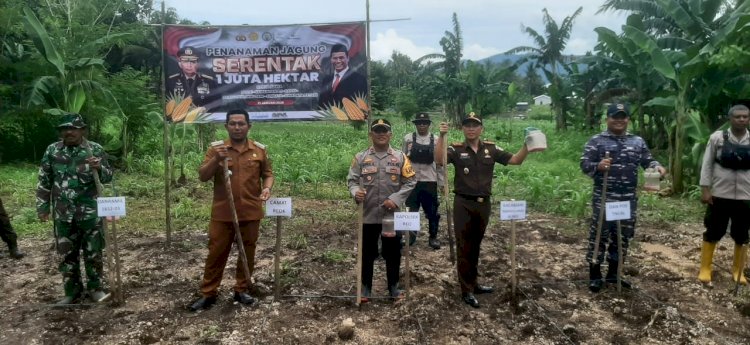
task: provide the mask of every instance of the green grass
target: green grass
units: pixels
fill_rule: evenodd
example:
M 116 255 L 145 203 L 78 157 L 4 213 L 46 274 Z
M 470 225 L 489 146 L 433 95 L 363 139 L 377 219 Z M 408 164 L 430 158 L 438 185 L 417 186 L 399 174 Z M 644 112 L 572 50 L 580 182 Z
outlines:
M 542 129 L 547 136 L 548 148 L 545 152 L 530 154 L 522 166 L 496 166 L 493 186 L 494 200 L 527 200 L 530 210 L 575 218 L 586 218 L 590 212 L 592 180 L 580 172 L 579 161 L 583 145 L 596 131 L 588 133 L 570 131 L 558 133 L 553 130 L 554 123 L 549 121 L 493 119 L 486 119 L 483 138 L 494 141 L 502 148 L 514 153 L 522 146 L 524 128 L 530 126 Z M 294 123 L 254 123 L 250 133 L 251 138 L 266 145 L 273 162 L 276 184 L 273 195 L 278 196 L 323 200 L 351 200 L 345 182 L 352 156 L 369 145 L 366 131 L 358 130 L 347 124 L 328 122 L 298 122 Z M 116 172 L 114 184 L 106 187 L 106 196 L 116 194 L 127 196 L 129 215 L 119 222 L 118 226 L 139 232 L 162 234 L 164 227 L 165 208 L 163 171 L 164 165 L 160 152 L 150 156 L 129 158 L 130 173 Z M 15 229 L 23 235 L 38 236 L 50 236 L 50 225 L 37 221 L 35 207 L 35 191 L 38 167 L 33 164 L 3 164 L 0 169 L 0 194 L 11 217 Z M 197 170 L 203 159 L 204 152 L 198 152 L 198 148 L 186 146 L 184 157 L 175 157 L 175 181 L 180 175 L 179 165 L 184 162 L 184 171 L 189 184 L 172 190 L 173 231 L 205 228 L 210 215 L 212 184 L 197 182 Z M 704 211 L 694 187 L 683 197 L 662 197 L 646 194 L 641 195 L 639 209 L 642 221 L 699 222 Z M 290 220 L 292 224 L 316 221 L 337 222 L 351 222 L 351 211 L 316 213 L 312 210 L 301 210 Z M 392 145 L 400 149 L 404 135 L 414 130 L 413 124 L 397 117 L 390 117 L 394 131 Z M 462 141 L 461 130 L 454 128 L 449 134 L 449 141 Z M 305 248 L 307 243 L 302 233 L 294 239 L 294 247 Z M 512 135 L 498 141 L 493 137 L 503 128 Z M 217 132 L 220 138 L 226 138 L 226 132 L 221 128 Z M 449 171 L 452 180 L 453 173 L 452 167 Z

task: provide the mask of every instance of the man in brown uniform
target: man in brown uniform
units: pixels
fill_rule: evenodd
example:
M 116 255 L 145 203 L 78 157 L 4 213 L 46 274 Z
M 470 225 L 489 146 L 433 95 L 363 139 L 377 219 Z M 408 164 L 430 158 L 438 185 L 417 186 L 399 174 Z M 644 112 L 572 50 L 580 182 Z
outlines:
M 243 110 L 232 110 L 227 113 L 225 126 L 230 138 L 221 145 L 210 147 L 199 170 L 199 179 L 204 182 L 214 178 L 214 193 L 209 232 L 209 253 L 206 261 L 204 275 L 200 289 L 203 297 L 192 304 L 189 309 L 195 311 L 208 308 L 215 303 L 224 270 L 235 236 L 231 210 L 224 178 L 223 163 L 227 162 L 231 175 L 231 187 L 241 234 L 251 276 L 254 268 L 254 256 L 259 233 L 259 224 L 264 215 L 262 203 L 270 197 L 274 179 L 271 162 L 264 145 L 246 138 L 251 125 L 248 113 Z M 253 304 L 254 298 L 247 293 L 250 277 L 246 277 L 242 268 L 242 259 L 238 258 L 234 291 L 234 300 L 246 305 Z
M 494 288 L 477 284 L 477 268 L 481 244 L 491 213 L 490 199 L 494 166 L 496 162 L 505 165 L 521 165 L 529 152 L 525 144 L 516 154 L 512 154 L 498 147 L 492 142 L 479 140 L 483 130 L 482 120 L 472 112 L 461 122 L 465 141 L 453 143 L 448 147 L 447 155 L 448 163 L 455 166 L 453 219 L 455 227 L 458 262 L 459 281 L 464 302 L 477 309 L 480 305 L 474 294 L 492 293 Z M 439 166 L 446 165 L 442 155 L 449 126 L 444 121 L 440 126 L 440 139 L 436 145 L 435 160 Z
M 350 167 L 347 179 L 349 191 L 357 203 L 364 203 L 363 225 L 362 266 L 362 278 L 363 292 L 361 302 L 368 302 L 371 294 L 374 261 L 378 258 L 378 240 L 382 240 L 382 255 L 386 263 L 386 271 L 389 296 L 395 299 L 400 298 L 402 294 L 398 287 L 401 255 L 401 235 L 391 229 L 386 229 L 383 225 L 384 217 L 393 220 L 393 213 L 399 209 L 416 185 L 416 179 L 409 160 L 404 153 L 389 146 L 392 135 L 390 122 L 380 119 L 372 123 L 369 135 L 373 146 L 356 154 Z

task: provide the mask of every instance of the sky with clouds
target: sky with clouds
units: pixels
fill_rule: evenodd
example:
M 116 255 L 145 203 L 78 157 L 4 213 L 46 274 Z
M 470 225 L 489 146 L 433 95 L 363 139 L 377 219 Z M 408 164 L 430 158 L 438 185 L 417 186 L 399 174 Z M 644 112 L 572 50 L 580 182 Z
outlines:
M 452 13 L 457 13 L 464 40 L 464 59 L 477 60 L 523 45 L 533 45 L 531 38 L 522 31 L 522 26 L 528 26 L 540 33 L 544 32 L 542 8 L 546 9 L 559 25 L 565 17 L 574 13 L 580 5 L 584 9 L 574 22 L 574 28 L 565 51 L 566 54 L 582 54 L 593 49 L 597 39 L 594 28 L 603 26 L 619 32 L 626 19 L 622 13 L 597 13 L 604 0 L 581 0 L 575 1 L 553 0 L 370 0 L 371 38 L 371 56 L 373 60 L 387 61 L 395 49 L 415 59 L 429 53 L 442 52 L 439 42 L 446 30 L 452 30 Z M 197 22 L 207 21 L 216 25 L 268 25 L 362 21 L 366 19 L 366 0 L 319 0 L 315 1 L 299 0 L 246 1 L 238 0 L 165 0 L 166 6 L 175 8 L 179 16 Z

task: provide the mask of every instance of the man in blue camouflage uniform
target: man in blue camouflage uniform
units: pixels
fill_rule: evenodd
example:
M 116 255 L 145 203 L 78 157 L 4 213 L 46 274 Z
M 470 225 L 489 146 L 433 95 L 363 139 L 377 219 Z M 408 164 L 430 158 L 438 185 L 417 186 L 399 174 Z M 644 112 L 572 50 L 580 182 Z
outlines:
M 606 251 L 609 267 L 605 280 L 609 283 L 617 283 L 618 256 L 617 239 L 617 221 L 605 221 L 602 226 L 597 257 L 593 258 L 594 245 L 598 226 L 602 196 L 602 191 L 605 172 L 608 172 L 606 202 L 629 201 L 631 213 L 629 220 L 621 220 L 623 262 L 635 230 L 637 198 L 636 194 L 638 167 L 657 169 L 662 176 L 667 172 L 652 156 L 644 140 L 640 137 L 627 132 L 630 114 L 627 105 L 616 103 L 609 106 L 607 110 L 607 130 L 590 138 L 584 148 L 580 164 L 582 171 L 594 179 L 591 221 L 588 250 L 585 258 L 589 263 L 590 275 L 589 289 L 593 292 L 599 292 L 604 284 L 601 273 L 601 265 Z M 630 284 L 622 279 L 621 283 L 623 287 L 630 288 Z M 604 158 L 608 152 L 610 158 Z
M 100 221 L 97 215 L 97 192 L 93 172 L 98 171 L 101 183 L 112 181 L 112 170 L 101 145 L 87 140 L 83 136 L 86 126 L 81 116 L 77 114 L 66 114 L 58 128 L 60 132 L 61 140 L 48 146 L 42 158 L 36 195 L 38 217 L 44 222 L 48 221 L 52 211 L 55 231 L 57 252 L 65 257 L 58 267 L 63 276 L 65 297 L 57 303 L 62 305 L 75 303 L 81 297 L 83 290 L 80 268 L 80 252 L 83 251 L 83 258 L 87 280 L 86 287 L 92 300 L 96 302 L 103 302 L 110 296 L 102 290 L 102 276 L 103 266 L 102 253 L 105 243 Z

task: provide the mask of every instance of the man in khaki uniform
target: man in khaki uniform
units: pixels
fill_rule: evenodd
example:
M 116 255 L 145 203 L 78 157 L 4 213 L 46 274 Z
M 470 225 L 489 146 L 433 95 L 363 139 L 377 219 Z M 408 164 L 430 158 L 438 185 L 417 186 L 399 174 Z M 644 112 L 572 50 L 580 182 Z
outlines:
M 371 294 L 374 261 L 378 258 L 378 239 L 382 240 L 382 255 L 386 262 L 386 269 L 389 296 L 395 299 L 401 297 L 402 293 L 398 288 L 401 254 L 401 235 L 391 229 L 383 229 L 383 218 L 393 219 L 393 213 L 399 209 L 409 195 L 416 184 L 415 174 L 411 167 L 411 163 L 404 153 L 389 146 L 392 135 L 390 122 L 382 119 L 373 122 L 370 128 L 371 147 L 355 155 L 350 168 L 347 180 L 350 193 L 357 203 L 364 202 L 362 262 L 362 303 L 368 302 Z

